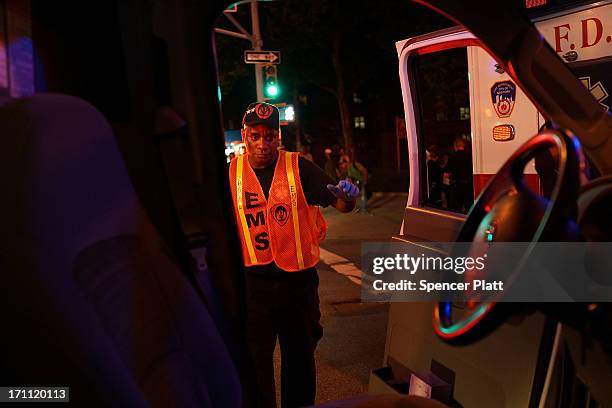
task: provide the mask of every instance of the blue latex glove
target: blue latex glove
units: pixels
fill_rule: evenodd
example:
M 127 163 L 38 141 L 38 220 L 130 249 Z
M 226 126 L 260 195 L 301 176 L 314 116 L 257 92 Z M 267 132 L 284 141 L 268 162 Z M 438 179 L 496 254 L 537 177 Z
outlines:
M 336 185 L 327 184 L 327 188 L 333 195 L 339 199 L 346 201 L 352 201 L 356 199 L 359 195 L 359 188 L 347 180 L 342 180 Z

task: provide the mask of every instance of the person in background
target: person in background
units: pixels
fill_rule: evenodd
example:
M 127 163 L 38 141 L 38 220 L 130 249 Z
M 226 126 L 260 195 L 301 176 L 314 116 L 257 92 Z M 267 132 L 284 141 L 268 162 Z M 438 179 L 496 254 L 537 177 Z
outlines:
M 349 157 L 349 161 L 346 167 L 346 178 L 350 181 L 355 184 L 359 187 L 361 194 L 359 202 L 359 212 L 368 212 L 367 207 L 366 186 L 368 179 L 368 171 L 365 166 L 357 161 L 352 161 Z
M 442 208 L 448 209 L 450 205 L 450 178 L 450 174 L 445 171 L 447 167 L 450 155 L 448 152 L 442 152 L 439 159 L 439 163 L 442 170 L 441 198 L 441 204 Z
M 300 154 L 300 156 L 312 162 L 314 161 L 313 158 L 312 154 L 310 152 L 310 146 L 306 145 L 304 145 Z
M 335 182 L 337 182 L 338 178 L 338 176 L 336 166 L 332 157 L 332 149 L 328 148 L 327 147 L 324 151 L 325 155 L 325 160 L 324 169 L 326 174 Z
M 339 151 L 338 164 L 338 168 L 340 172 L 339 177 L 341 178 L 345 178 L 346 176 L 346 170 L 348 166 L 351 161 L 350 156 L 346 153 L 344 148 L 340 148 Z
M 473 193 L 472 156 L 470 152 L 466 151 L 466 144 L 464 139 L 460 138 L 456 138 L 454 142 L 454 152 L 449 158 L 443 177 L 450 181 L 450 198 L 449 207 L 453 210 L 460 212 L 465 213 L 469 210 L 474 200 Z
M 343 162 L 339 163 L 336 169 L 337 178 L 340 180 L 346 179 L 347 177 L 347 173 L 349 162 L 347 161 L 341 161 Z
M 428 204 L 440 207 L 442 206 L 442 167 L 440 163 L 440 157 L 437 145 L 432 145 L 426 149 L 427 157 L 427 174 L 428 196 Z
M 250 104 L 244 115 L 241 133 L 246 146 L 246 154 L 235 158 L 229 164 L 229 180 L 245 269 L 247 293 L 247 342 L 254 362 L 257 388 L 257 408 L 275 408 L 276 400 L 273 354 L 278 339 L 281 352 L 281 399 L 283 408 L 310 406 L 314 404 L 316 391 L 315 349 L 322 335 L 318 291 L 319 278 L 315 266 L 319 260 L 319 243 L 325 235 L 326 224 L 317 206 L 326 207 L 331 205 L 341 212 L 350 212 L 354 207 L 360 189 L 345 179 L 337 184 L 319 167 L 295 153 L 279 150 L 279 112 L 275 106 L 262 102 Z

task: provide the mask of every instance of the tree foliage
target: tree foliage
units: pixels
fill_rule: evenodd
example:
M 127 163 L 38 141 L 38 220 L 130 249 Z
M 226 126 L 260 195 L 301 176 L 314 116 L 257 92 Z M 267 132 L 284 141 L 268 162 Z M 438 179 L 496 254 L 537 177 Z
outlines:
M 260 3 L 261 26 L 265 49 L 277 49 L 282 51 L 282 62 L 280 71 L 286 91 L 299 91 L 313 85 L 333 96 L 337 102 L 338 118 L 342 128 L 344 143 L 349 148 L 353 146 L 351 107 L 352 94 L 356 92 L 366 93 L 384 100 L 388 93 L 398 93 L 396 41 L 450 25 L 447 21 L 422 7 L 408 1 L 381 0 L 377 1 L 354 0 L 350 1 L 336 0 L 284 0 Z M 228 71 L 222 70 L 222 84 L 231 87 L 244 72 L 243 67 L 229 67 Z M 240 41 L 235 39 L 223 39 L 230 41 Z

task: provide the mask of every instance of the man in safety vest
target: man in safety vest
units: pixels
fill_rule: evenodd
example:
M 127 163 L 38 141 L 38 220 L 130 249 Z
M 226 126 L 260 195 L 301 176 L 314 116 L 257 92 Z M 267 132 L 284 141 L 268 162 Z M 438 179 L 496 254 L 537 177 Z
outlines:
M 322 328 L 319 321 L 318 275 L 315 266 L 319 260 L 319 242 L 325 235 L 326 226 L 317 206 L 326 207 L 331 205 L 343 212 L 352 211 L 359 189 L 348 181 L 343 180 L 336 185 L 324 171 L 298 154 L 279 150 L 279 112 L 275 106 L 262 102 L 249 105 L 243 118 L 242 134 L 247 153 L 230 161 L 229 174 L 234 207 L 246 271 L 247 293 L 247 339 L 256 370 L 258 406 L 264 408 L 276 406 L 273 360 L 273 352 L 278 338 L 281 351 L 281 398 L 283 408 L 313 405 L 316 389 L 315 348 L 322 335 Z

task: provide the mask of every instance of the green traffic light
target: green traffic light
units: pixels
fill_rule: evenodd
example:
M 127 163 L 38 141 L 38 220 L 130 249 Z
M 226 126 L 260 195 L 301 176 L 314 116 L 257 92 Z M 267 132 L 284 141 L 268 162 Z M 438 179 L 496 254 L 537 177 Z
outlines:
M 267 86 L 266 91 L 267 95 L 273 97 L 278 95 L 279 91 L 278 87 L 276 85 L 272 84 Z

